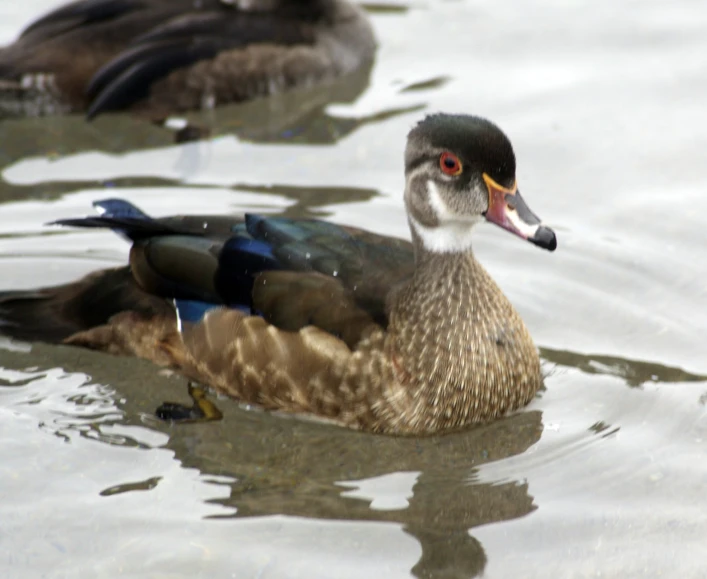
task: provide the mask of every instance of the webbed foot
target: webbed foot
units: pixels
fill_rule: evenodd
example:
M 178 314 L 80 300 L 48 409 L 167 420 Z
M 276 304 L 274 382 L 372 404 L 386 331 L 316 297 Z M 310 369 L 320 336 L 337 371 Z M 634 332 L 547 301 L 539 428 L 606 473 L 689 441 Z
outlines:
M 164 421 L 177 422 L 202 422 L 220 420 L 223 416 L 221 412 L 211 401 L 207 399 L 205 390 L 197 386 L 195 386 L 190 382 L 188 385 L 188 393 L 194 402 L 191 406 L 170 402 L 166 402 L 159 406 L 155 412 L 157 417 Z

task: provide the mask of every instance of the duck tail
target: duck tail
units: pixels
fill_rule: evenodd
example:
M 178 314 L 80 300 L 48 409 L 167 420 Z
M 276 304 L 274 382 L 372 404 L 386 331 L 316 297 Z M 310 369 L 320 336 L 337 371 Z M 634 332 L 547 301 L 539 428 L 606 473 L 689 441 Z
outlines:
M 128 267 L 121 267 L 92 273 L 73 283 L 43 289 L 0 292 L 0 335 L 22 340 L 61 343 L 74 334 L 107 323 L 112 316 L 122 311 L 130 310 L 149 318 L 156 315 L 174 316 L 172 307 L 167 301 L 148 294 L 139 288 L 133 279 Z
M 27 291 L 16 291 L 0 292 L 0 335 L 22 340 L 58 343 L 73 332 L 67 324 L 61 323 L 60 318 L 50 315 L 51 309 L 51 298 L 46 290 L 29 290 Z
M 156 236 L 178 233 L 179 230 L 151 217 L 134 205 L 124 199 L 104 199 L 92 203 L 100 215 L 77 218 L 69 218 L 50 222 L 49 225 L 57 225 L 84 228 L 95 228 L 110 229 L 127 240 L 133 242 Z

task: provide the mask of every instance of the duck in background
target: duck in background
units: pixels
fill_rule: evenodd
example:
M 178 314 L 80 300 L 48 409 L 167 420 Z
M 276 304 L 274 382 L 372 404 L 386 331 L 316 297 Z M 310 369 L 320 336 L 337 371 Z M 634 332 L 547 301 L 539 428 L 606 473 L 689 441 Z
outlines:
M 508 139 L 493 123 L 475 116 L 438 114 L 427 117 L 410 132 L 405 153 L 405 202 L 413 243 L 322 221 L 259 216 L 151 218 L 124 200 L 98 201 L 101 216 L 58 221 L 63 226 L 110 228 L 132 241 L 129 267 L 101 271 L 66 286 L 0 294 L 0 332 L 17 338 L 62 342 L 117 354 L 137 356 L 180 369 L 185 375 L 242 401 L 277 410 L 318 416 L 355 429 L 398 434 L 430 434 L 490 420 L 528 404 L 543 383 L 538 353 L 521 318 L 472 253 L 471 234 L 474 225 L 485 219 L 551 252 L 556 248 L 556 237 L 530 210 L 517 190 L 515 155 Z
M 345 0 L 79 0 L 52 11 L 26 28 L 14 43 L 0 50 L 0 117 L 38 116 L 85 112 L 89 119 L 107 111 L 130 110 L 155 120 L 171 114 L 238 102 L 322 83 L 354 72 L 373 60 L 376 42 L 369 22 L 362 8 Z

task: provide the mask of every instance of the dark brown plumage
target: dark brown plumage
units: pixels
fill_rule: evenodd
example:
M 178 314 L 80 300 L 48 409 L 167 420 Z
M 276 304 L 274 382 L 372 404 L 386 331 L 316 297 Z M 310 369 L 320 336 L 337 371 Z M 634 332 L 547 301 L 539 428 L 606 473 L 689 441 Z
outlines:
M 380 432 L 418 434 L 444 431 L 492 419 L 528 403 L 542 383 L 538 354 L 522 320 L 471 252 L 470 229 L 483 217 L 544 248 L 555 250 L 555 233 L 540 224 L 519 195 L 513 174 L 505 176 L 512 187 L 500 186 L 488 173 L 510 165 L 513 152 L 504 134 L 489 122 L 475 117 L 440 115 L 427 118 L 411 132 L 407 147 L 405 200 L 412 233 L 412 243 L 319 221 L 247 216 L 243 219 L 173 218 L 153 220 L 123 200 L 102 201 L 103 216 L 58 222 L 86 227 L 110 227 L 133 239 L 129 269 L 100 273 L 60 288 L 0 295 L 0 319 L 7 334 L 44 339 L 63 337 L 65 343 L 141 357 L 179 368 L 184 374 L 239 399 L 268 408 L 319 416 L 353 428 Z M 190 322 L 195 304 L 202 309 L 205 302 L 213 306 L 200 321 Z M 119 299 L 101 286 L 122 282 Z M 80 306 L 90 298 L 94 313 L 87 317 Z M 176 298 L 180 321 L 164 298 Z
M 323 82 L 352 72 L 371 61 L 376 47 L 372 31 L 363 10 L 345 0 L 160 0 L 80 0 L 61 7 L 31 24 L 14 43 L 0 50 L 0 115 L 31 116 L 87 111 L 89 118 L 109 110 L 131 109 L 153 117 L 251 99 L 298 87 Z

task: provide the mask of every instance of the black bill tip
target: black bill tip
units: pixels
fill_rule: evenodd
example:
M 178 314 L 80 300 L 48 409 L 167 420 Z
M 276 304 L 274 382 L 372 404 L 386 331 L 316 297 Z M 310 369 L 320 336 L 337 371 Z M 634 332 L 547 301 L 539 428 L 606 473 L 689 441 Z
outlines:
M 545 226 L 540 226 L 532 237 L 527 240 L 536 245 L 549 251 L 554 251 L 557 247 L 557 241 L 556 236 L 553 230 Z

